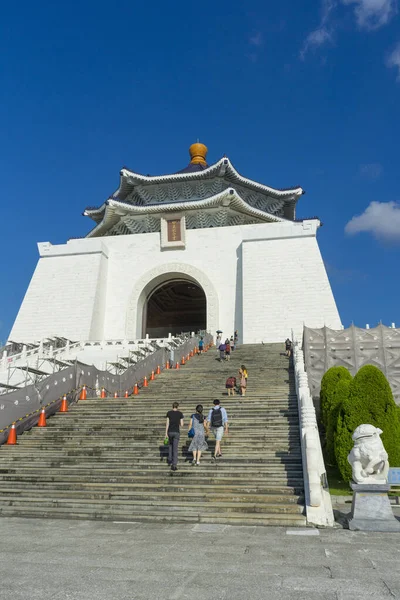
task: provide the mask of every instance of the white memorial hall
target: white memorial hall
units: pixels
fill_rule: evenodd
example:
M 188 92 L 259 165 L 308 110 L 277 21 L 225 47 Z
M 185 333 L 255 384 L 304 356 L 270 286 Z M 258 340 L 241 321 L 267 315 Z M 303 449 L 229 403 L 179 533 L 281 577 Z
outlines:
M 10 334 L 10 341 L 32 343 L 54 336 L 60 336 L 74 341 L 87 340 L 158 338 L 190 331 L 208 330 L 212 333 L 219 329 L 229 336 L 237 329 L 242 343 L 280 342 L 293 333 L 301 338 L 303 326 L 341 329 L 341 322 L 317 242 L 317 233 L 321 224 L 318 219 L 296 219 L 297 204 L 305 193 L 301 187 L 277 189 L 241 176 L 226 156 L 209 166 L 206 161 L 207 147 L 197 142 L 190 147 L 190 164 L 185 168 L 171 175 L 145 176 L 125 168 L 121 169 L 118 189 L 97 207 L 86 208 L 84 213 L 95 225 L 83 239 L 72 239 L 59 246 L 46 241 L 38 244 L 40 258 Z

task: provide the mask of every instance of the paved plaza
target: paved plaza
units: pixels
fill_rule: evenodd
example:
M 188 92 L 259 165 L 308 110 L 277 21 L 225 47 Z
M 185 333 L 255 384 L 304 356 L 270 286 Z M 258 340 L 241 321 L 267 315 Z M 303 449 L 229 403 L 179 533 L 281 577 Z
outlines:
M 169 525 L 159 524 L 3 518 L 0 522 L 2 544 L 0 554 L 0 597 L 5 600 L 134 600 L 149 599 L 254 600 L 318 600 L 340 600 L 400 598 L 400 535 L 393 534 L 351 532 L 341 528 L 322 530 L 299 528 L 252 527 L 194 524 Z

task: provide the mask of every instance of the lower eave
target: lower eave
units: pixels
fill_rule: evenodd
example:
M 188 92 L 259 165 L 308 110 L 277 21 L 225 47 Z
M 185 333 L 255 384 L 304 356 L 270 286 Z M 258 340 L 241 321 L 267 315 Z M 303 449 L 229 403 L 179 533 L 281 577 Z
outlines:
M 88 233 L 86 237 L 94 237 L 103 236 L 112 226 L 116 224 L 121 216 L 132 215 L 162 215 L 169 212 L 179 212 L 195 210 L 219 206 L 232 207 L 244 214 L 258 218 L 267 223 L 287 222 L 292 220 L 282 218 L 252 207 L 245 202 L 233 188 L 229 188 L 221 193 L 203 200 L 139 206 L 129 204 L 115 200 L 110 200 L 105 204 L 101 222 L 93 229 Z M 87 210 L 84 215 L 93 217 Z

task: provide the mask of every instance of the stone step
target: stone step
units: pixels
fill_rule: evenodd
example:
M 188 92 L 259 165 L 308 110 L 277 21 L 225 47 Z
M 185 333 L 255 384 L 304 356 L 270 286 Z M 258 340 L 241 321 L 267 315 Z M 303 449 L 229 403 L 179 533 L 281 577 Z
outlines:
M 253 486 L 246 484 L 229 486 L 224 483 L 220 484 L 215 483 L 204 488 L 204 485 L 188 481 L 186 486 L 175 477 L 170 477 L 165 484 L 158 483 L 104 482 L 83 482 L 79 477 L 69 477 L 67 482 L 62 478 L 46 478 L 42 475 L 40 479 L 27 476 L 13 479 L 5 477 L 0 477 L 0 481 L 4 482 L 0 493 L 18 490 L 26 491 L 26 482 L 30 482 L 30 490 L 85 491 L 104 493 L 127 493 L 131 491 L 138 494 L 146 493 L 181 492 L 188 494 L 214 494 L 219 495 L 252 494 L 288 496 L 300 498 L 302 490 L 287 486 L 257 484 Z
M 266 512 L 270 514 L 275 513 L 279 514 L 283 513 L 302 514 L 303 506 L 293 503 L 286 502 L 275 504 L 271 503 L 251 502 L 242 501 L 238 502 L 219 501 L 207 502 L 194 500 L 190 502 L 176 501 L 172 502 L 156 499 L 155 501 L 134 499 L 130 500 L 124 500 L 118 499 L 118 508 L 128 510 L 134 515 L 136 508 L 141 512 L 145 513 L 156 508 L 168 512 L 175 512 L 180 509 L 187 513 L 200 510 L 204 514 L 205 512 L 242 513 L 252 512 L 260 514 Z M 106 510 L 115 507 L 115 501 L 111 499 L 91 499 L 86 502 L 78 498 L 55 498 L 49 499 L 45 498 L 41 497 L 30 496 L 20 497 L 0 497 L 0 507 L 11 506 L 19 507 L 36 505 L 44 509 L 56 506 L 73 509 Z
M 47 432 L 54 431 L 62 432 L 91 430 L 96 431 L 104 431 L 117 433 L 122 431 L 131 431 L 133 435 L 143 434 L 164 429 L 165 431 L 165 417 L 162 423 L 150 423 L 144 426 L 137 426 L 128 420 L 124 422 L 118 423 L 117 422 L 100 424 L 92 423 L 83 423 L 78 419 L 74 422 L 65 422 L 64 426 L 58 424 L 53 426 L 50 424 L 40 435 L 45 436 Z M 250 421 L 248 423 L 238 420 L 228 424 L 230 428 L 234 427 L 235 431 L 241 432 L 258 431 L 266 433 L 283 432 L 296 430 L 299 431 L 299 426 L 295 423 L 266 423 Z M 188 419 L 185 426 L 188 427 Z
M 136 512 L 134 515 L 118 510 L 118 507 L 99 513 L 90 510 L 72 511 L 68 508 L 54 507 L 45 510 L 41 507 L 16 507 L 0 507 L 0 516 L 16 516 L 28 518 L 38 517 L 47 518 L 81 519 L 88 520 L 114 520 L 132 522 L 132 520 L 140 522 L 185 523 L 197 523 L 220 524 L 243 526 L 255 525 L 260 526 L 304 527 L 306 523 L 305 516 L 298 514 L 285 515 L 245 513 L 239 514 L 229 514 L 223 515 L 216 513 L 208 513 L 203 515 L 200 510 L 198 514 L 181 512 L 175 514 L 158 510 L 148 512 L 144 514 Z
M 71 405 L 68 414 L 57 414 L 50 418 L 46 429 L 34 428 L 20 437 L 16 447 L 2 447 L 0 451 L 0 515 L 139 521 L 279 525 L 305 526 L 298 407 L 291 364 L 282 354 L 282 345 L 240 346 L 233 354 L 230 362 L 218 362 L 216 349 L 190 361 L 182 369 L 165 371 L 137 396 L 127 398 L 93 398 Z M 188 452 L 187 425 L 197 403 L 202 403 L 206 414 L 217 396 L 230 415 L 230 432 L 222 442 L 224 456 L 216 462 L 210 459 L 215 443 L 212 434 L 209 439 L 209 451 L 203 453 L 200 467 L 190 465 L 192 454 Z M 172 473 L 166 462 L 167 448 L 163 445 L 165 415 L 175 400 L 185 415 L 185 426 L 181 433 L 178 471 Z M 224 385 L 227 376 L 236 373 L 241 363 L 249 367 L 247 396 L 227 396 Z
M 141 457 L 162 456 L 167 455 L 169 449 L 164 446 L 160 446 L 157 452 L 154 448 L 138 446 L 134 448 L 124 447 L 104 447 L 83 445 L 79 446 L 71 445 L 69 446 L 62 446 L 55 448 L 51 446 L 44 447 L 18 448 L 19 452 L 15 451 L 9 454 L 10 458 L 13 460 L 18 457 L 27 457 L 34 460 L 34 458 L 51 457 L 62 452 L 65 455 L 72 456 L 76 455 L 80 456 L 84 454 L 90 455 L 103 456 L 107 455 L 121 460 Z M 239 456 L 237 457 L 251 457 L 255 459 L 261 458 L 268 461 L 281 460 L 292 460 L 301 461 L 301 453 L 296 449 L 282 448 L 279 450 L 269 451 L 265 450 L 261 444 L 256 447 L 248 448 L 235 445 L 224 444 L 224 455 L 227 457 Z M 0 457 L 0 465 L 9 459 Z M 187 445 L 181 451 L 189 453 Z M 211 450 L 211 444 L 208 449 Z
M 87 475 L 84 480 L 86 485 L 92 484 L 101 485 L 120 485 L 129 490 L 129 486 L 137 486 L 140 490 L 143 486 L 147 488 L 156 489 L 160 486 L 176 486 L 181 488 L 187 485 L 194 487 L 198 486 L 203 490 L 244 488 L 253 490 L 258 489 L 272 489 L 286 490 L 299 496 L 303 496 L 303 482 L 302 477 L 273 476 L 269 478 L 252 476 L 251 478 L 215 475 L 210 477 L 200 469 L 196 469 L 197 473 L 189 477 L 180 469 L 171 476 L 171 471 L 165 471 L 162 477 L 155 477 L 152 482 L 149 477 L 138 475 L 134 479 L 130 476 L 120 476 L 116 477 L 100 475 Z M 5 475 L 0 477 L 0 481 L 4 482 L 4 486 L 9 486 L 15 483 L 33 482 L 54 484 L 54 489 L 57 489 L 59 483 L 69 483 L 72 487 L 77 483 L 82 483 L 82 479 L 78 474 L 72 475 L 56 472 L 50 480 L 44 475 L 32 473 L 26 473 Z
M 303 479 L 301 470 L 291 472 L 281 471 L 269 472 L 253 470 L 249 473 L 245 470 L 232 472 L 216 470 L 212 473 L 204 467 L 204 462 L 194 475 L 189 472 L 196 467 L 180 466 L 178 471 L 174 473 L 178 479 L 187 482 L 201 482 L 209 486 L 212 482 L 220 483 L 224 482 L 230 485 L 242 484 L 251 485 L 263 484 L 297 486 L 302 485 Z M 79 468 L 57 468 L 50 470 L 55 478 L 65 475 L 65 477 L 79 475 L 87 481 L 98 480 L 141 482 L 156 484 L 161 481 L 167 480 L 172 472 L 166 467 L 160 470 L 142 469 L 134 472 L 127 470 L 93 470 L 89 473 L 84 466 L 80 471 Z M 16 471 L 11 469 L 5 475 L 22 477 L 28 475 L 35 476 L 39 481 L 42 471 L 24 468 Z
M 161 501 L 176 505 L 179 501 L 196 502 L 216 502 L 222 504 L 226 503 L 230 505 L 240 503 L 251 503 L 265 505 L 281 503 L 285 504 L 303 504 L 303 499 L 295 495 L 258 493 L 228 492 L 193 491 L 189 488 L 185 490 L 157 490 L 139 491 L 125 490 L 113 491 L 107 490 L 57 489 L 36 486 L 30 488 L 29 492 L 23 489 L 9 488 L 2 488 L 0 495 L 0 502 L 8 500 L 23 499 L 34 492 L 43 496 L 50 491 L 52 499 L 73 500 L 90 500 L 125 501 L 156 502 Z

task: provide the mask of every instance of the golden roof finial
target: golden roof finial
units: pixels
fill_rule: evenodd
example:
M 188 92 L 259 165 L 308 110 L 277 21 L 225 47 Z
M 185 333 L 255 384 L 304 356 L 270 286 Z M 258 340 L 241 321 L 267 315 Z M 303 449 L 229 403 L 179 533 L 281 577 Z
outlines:
M 191 159 L 190 164 L 201 164 L 207 166 L 206 160 L 206 156 L 209 149 L 203 144 L 198 142 L 190 145 L 189 151 Z

